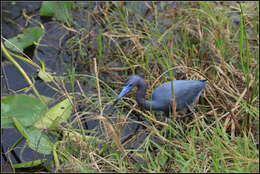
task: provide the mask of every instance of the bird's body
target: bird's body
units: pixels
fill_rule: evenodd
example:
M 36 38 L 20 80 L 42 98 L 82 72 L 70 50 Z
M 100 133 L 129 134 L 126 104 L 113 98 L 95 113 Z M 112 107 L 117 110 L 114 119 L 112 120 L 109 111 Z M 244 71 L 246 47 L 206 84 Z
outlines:
M 119 95 L 118 94 L 117 100 L 121 98 L 135 86 L 137 86 L 137 90 L 136 99 L 139 105 L 144 108 L 148 110 L 152 110 L 163 111 L 168 114 L 172 110 L 173 96 L 173 92 L 176 100 L 176 110 L 178 111 L 192 105 L 197 98 L 205 87 L 207 82 L 204 80 L 176 80 L 163 83 L 163 84 L 155 89 L 152 95 L 151 100 L 145 100 L 146 87 L 146 83 L 144 81 L 140 76 L 136 75 L 131 75 L 126 81 L 125 86 Z

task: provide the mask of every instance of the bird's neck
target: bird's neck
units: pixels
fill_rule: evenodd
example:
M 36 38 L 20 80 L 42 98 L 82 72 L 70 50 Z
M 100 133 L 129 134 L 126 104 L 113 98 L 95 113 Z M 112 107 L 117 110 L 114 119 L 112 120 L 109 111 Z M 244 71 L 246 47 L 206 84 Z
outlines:
M 136 100 L 139 105 L 144 106 L 145 102 L 145 97 L 147 85 L 146 84 L 144 81 L 139 81 L 138 85 L 137 83 L 137 89 L 138 87 L 136 95 Z
M 136 99 L 136 100 L 138 104 L 139 105 L 145 109 L 149 110 L 155 107 L 154 105 L 153 107 L 153 103 L 154 102 L 145 100 L 146 89 L 147 87 L 146 83 L 144 81 L 140 81 L 138 85 L 137 86 L 138 90 L 137 88 Z

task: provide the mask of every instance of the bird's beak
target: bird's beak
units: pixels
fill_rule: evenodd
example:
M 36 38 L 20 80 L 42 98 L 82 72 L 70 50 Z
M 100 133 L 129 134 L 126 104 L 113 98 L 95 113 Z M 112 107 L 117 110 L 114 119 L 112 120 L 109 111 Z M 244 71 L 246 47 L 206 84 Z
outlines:
M 122 89 L 120 93 L 117 97 L 116 99 L 119 100 L 120 99 L 128 93 L 132 88 L 132 87 L 128 85 L 126 86 Z

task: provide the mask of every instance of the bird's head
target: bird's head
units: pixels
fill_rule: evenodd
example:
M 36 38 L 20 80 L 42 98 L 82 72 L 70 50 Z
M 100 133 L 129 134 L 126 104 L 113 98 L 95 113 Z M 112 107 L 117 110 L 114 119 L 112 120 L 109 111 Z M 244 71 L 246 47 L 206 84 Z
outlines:
M 140 76 L 136 75 L 131 75 L 133 76 L 128 77 L 126 81 L 125 80 L 125 84 L 119 95 L 118 95 L 116 99 L 118 100 L 125 96 L 129 91 L 139 84 L 140 81 L 143 80 Z

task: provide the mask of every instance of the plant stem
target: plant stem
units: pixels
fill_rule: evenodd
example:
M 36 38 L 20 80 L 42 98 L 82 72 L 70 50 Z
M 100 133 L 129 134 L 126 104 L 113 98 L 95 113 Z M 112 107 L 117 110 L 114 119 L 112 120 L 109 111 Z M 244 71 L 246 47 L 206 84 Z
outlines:
M 44 102 L 43 98 L 42 98 L 37 90 L 31 80 L 23 69 L 14 59 L 9 53 L 7 49 L 5 48 L 3 43 L 2 42 L 1 40 L 1 48 L 4 53 L 6 56 L 8 60 L 10 60 L 22 75 L 32 88 L 33 91 L 38 98 L 44 103 Z

